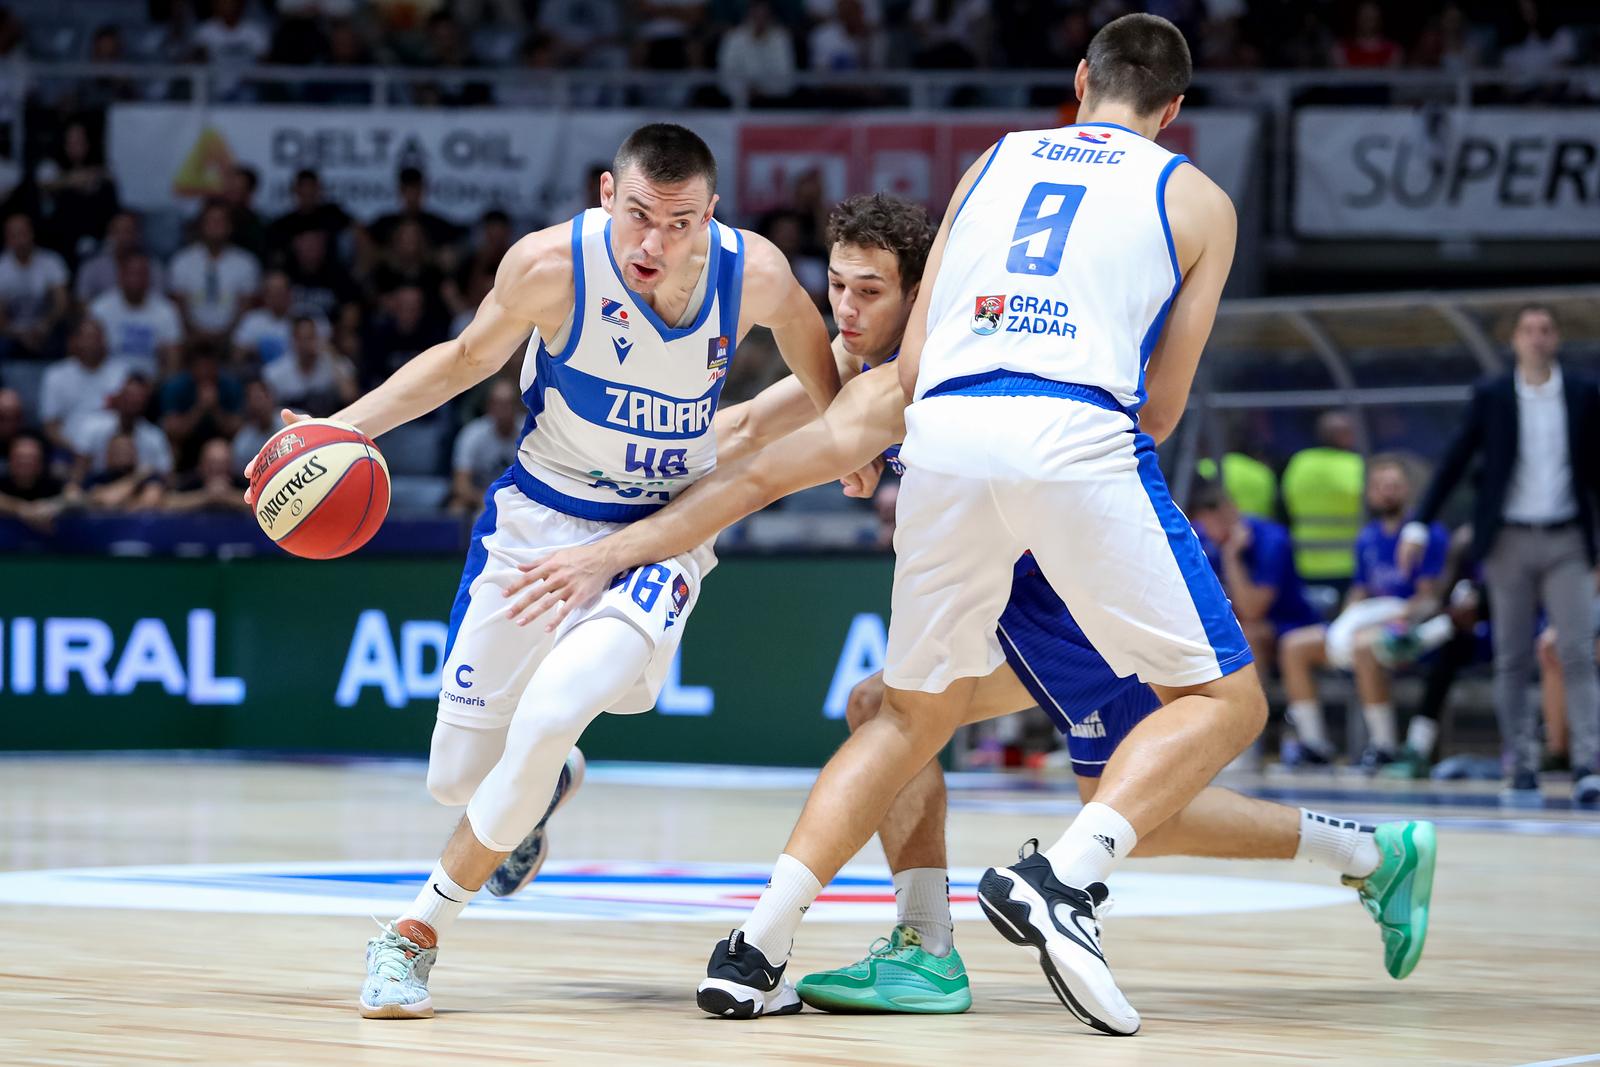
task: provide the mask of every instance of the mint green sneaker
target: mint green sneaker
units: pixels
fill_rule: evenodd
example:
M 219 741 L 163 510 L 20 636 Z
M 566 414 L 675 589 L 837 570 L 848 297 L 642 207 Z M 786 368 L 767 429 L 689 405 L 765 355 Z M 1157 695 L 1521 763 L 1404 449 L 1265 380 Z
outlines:
M 948 956 L 935 956 L 923 949 L 921 936 L 915 928 L 899 924 L 888 938 L 879 938 L 869 949 L 869 956 L 848 967 L 807 975 L 796 986 L 801 1000 L 815 1009 L 833 1012 L 952 1014 L 968 1011 L 972 1000 L 963 961 L 953 946 Z
M 1436 856 L 1436 830 L 1430 821 L 1379 824 L 1374 834 L 1381 857 L 1379 866 L 1365 878 L 1342 877 L 1343 884 L 1357 889 L 1363 907 L 1380 927 L 1384 948 L 1385 968 L 1394 979 L 1407 978 L 1420 959 L 1426 939 Z

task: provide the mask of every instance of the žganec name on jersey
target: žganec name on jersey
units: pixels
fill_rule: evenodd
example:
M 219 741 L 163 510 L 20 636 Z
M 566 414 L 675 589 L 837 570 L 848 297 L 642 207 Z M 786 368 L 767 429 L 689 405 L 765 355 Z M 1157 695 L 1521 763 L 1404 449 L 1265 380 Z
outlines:
M 1120 163 L 1126 154 L 1124 150 L 1102 148 L 1110 134 L 1079 132 L 1077 137 L 1081 143 L 1064 142 L 1048 138 L 1039 138 L 1037 146 L 1029 155 L 1047 160 L 1087 164 L 1105 164 L 1114 165 Z

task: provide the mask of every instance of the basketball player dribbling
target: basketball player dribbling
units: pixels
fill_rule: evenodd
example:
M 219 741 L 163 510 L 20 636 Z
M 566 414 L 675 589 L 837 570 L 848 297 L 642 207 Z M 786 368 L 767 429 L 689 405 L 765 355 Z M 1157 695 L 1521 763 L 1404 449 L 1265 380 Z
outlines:
M 922 208 L 889 195 L 846 200 L 829 218 L 830 297 L 839 332 L 834 345 L 846 384 L 827 412 L 787 436 L 777 436 L 789 422 L 811 417 L 803 395 L 790 379 L 718 414 L 719 443 L 735 442 L 719 468 L 658 513 L 597 542 L 563 551 L 533 565 L 513 584 L 519 620 L 553 626 L 601 593 L 610 574 L 705 543 L 716 531 L 787 494 L 849 474 L 880 453 L 898 467 L 896 443 L 903 438 L 905 399 L 895 375 L 878 369 L 898 353 L 932 235 Z M 1183 809 L 1138 843 L 1137 855 L 1311 860 L 1343 876 L 1381 929 L 1386 970 L 1403 979 L 1417 965 L 1425 940 L 1434 861 L 1434 827 L 1422 821 L 1365 825 L 1208 786 Z M 877 831 L 893 875 L 898 922 L 865 958 L 850 966 L 807 976 L 796 986 L 799 1000 L 826 1011 L 956 1013 L 971 1006 L 968 976 L 953 941 L 944 832 L 947 796 L 939 763 L 931 759 L 899 793 Z M 997 631 L 1007 662 L 978 682 L 966 719 L 967 725 L 1040 705 L 1065 737 L 1082 800 L 1093 799 L 1102 769 L 1130 731 L 1161 703 L 1137 678 L 1118 678 L 1096 652 L 1027 554 L 1017 562 Z M 849 724 L 856 729 L 878 714 L 884 692 L 880 674 L 858 684 L 849 701 Z M 761 449 L 745 461 L 732 457 L 757 443 Z M 787 998 L 772 1011 L 794 1010 L 798 1002 Z
M 528 413 L 516 463 L 489 488 L 451 615 L 438 717 L 430 752 L 427 785 L 437 800 L 468 809 L 414 903 L 369 942 L 360 1013 L 370 1018 L 417 1018 L 433 1014 L 427 983 L 442 938 L 483 883 L 546 816 L 573 745 L 590 722 L 603 712 L 638 713 L 652 708 L 714 555 L 708 545 L 619 574 L 607 593 L 552 633 L 517 626 L 502 595 L 521 563 L 598 538 L 654 511 L 715 466 L 714 410 L 736 345 L 753 324 L 767 325 L 815 411 L 825 408 L 840 388 L 824 323 L 780 252 L 762 237 L 716 223 L 716 163 L 704 142 L 685 127 L 654 123 L 630 134 L 601 183 L 602 206 L 518 240 L 499 266 L 494 287 L 460 337 L 425 351 L 336 417 L 373 437 L 432 410 L 495 373 L 529 334 L 520 380 Z M 870 492 L 876 471 L 858 474 L 857 492 Z

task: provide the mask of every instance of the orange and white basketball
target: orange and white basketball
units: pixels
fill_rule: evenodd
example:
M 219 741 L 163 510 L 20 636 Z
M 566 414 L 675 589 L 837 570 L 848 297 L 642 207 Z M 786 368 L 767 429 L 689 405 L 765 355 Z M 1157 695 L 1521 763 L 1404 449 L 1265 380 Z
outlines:
M 372 440 L 351 426 L 325 419 L 312 419 L 287 426 L 268 440 L 258 455 L 251 480 L 256 517 L 263 531 L 284 550 L 304 558 L 327 559 L 349 554 L 367 542 L 382 523 L 390 504 L 390 482 L 386 463 Z

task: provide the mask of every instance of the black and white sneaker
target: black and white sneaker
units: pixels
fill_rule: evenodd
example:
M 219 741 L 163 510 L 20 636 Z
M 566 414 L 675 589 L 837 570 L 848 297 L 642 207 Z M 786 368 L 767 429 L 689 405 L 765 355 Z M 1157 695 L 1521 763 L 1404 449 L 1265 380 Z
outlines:
M 1100 918 L 1110 907 L 1105 884 L 1097 882 L 1081 889 L 1063 884 L 1056 877 L 1045 856 L 1037 850 L 1038 840 L 1029 840 L 1019 853 L 1020 862 L 1008 868 L 989 868 L 978 884 L 978 899 L 993 926 L 1010 942 L 1036 949 L 1043 970 L 1059 1000 L 1082 1022 L 1104 1033 L 1131 1036 L 1140 1029 L 1140 1018 L 1117 986 L 1100 947 Z
M 765 1015 L 786 1015 L 801 1012 L 802 1004 L 794 987 L 783 977 L 786 964 L 773 966 L 760 950 L 746 942 L 741 931 L 735 929 L 726 939 L 719 941 L 708 962 L 706 979 L 698 986 L 697 1004 L 705 1013 L 722 1018 L 749 1019 Z

